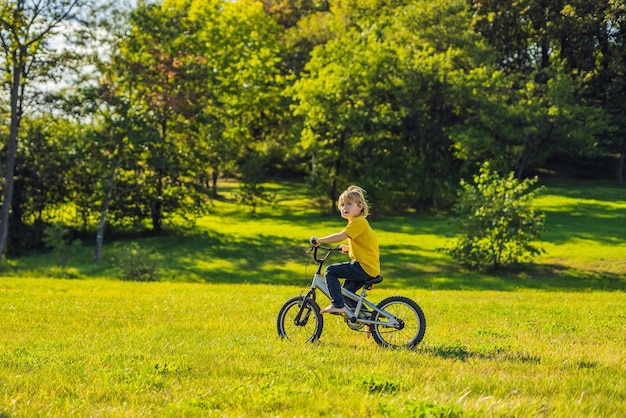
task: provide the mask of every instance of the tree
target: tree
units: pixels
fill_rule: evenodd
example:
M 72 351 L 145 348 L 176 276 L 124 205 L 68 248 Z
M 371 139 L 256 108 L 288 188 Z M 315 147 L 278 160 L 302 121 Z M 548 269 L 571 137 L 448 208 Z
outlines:
M 99 213 L 99 220 L 97 225 L 94 261 L 99 262 L 106 228 L 110 219 L 110 202 L 114 201 L 118 175 L 123 165 L 133 157 L 128 150 L 134 149 L 134 143 L 140 142 L 140 133 L 145 126 L 145 120 L 141 113 L 140 96 L 135 88 L 138 82 L 136 72 L 130 71 L 136 63 L 119 52 L 129 32 L 129 11 L 114 3 L 102 4 L 102 10 L 93 12 L 101 19 L 84 39 L 92 44 L 83 52 L 93 66 L 71 85 L 65 86 L 57 95 L 49 97 L 67 117 L 75 121 L 75 129 L 80 132 L 73 143 L 66 145 L 66 153 L 73 156 L 73 164 L 68 177 L 73 193 L 73 202 L 81 219 L 83 233 L 86 232 L 91 215 Z
M 10 113 L 10 128 L 8 140 L 5 145 L 6 153 L 5 180 L 2 205 L 0 212 L 0 262 L 1 264 L 9 232 L 9 218 L 14 189 L 14 176 L 21 119 L 28 108 L 34 104 L 30 101 L 35 99 L 35 84 L 54 81 L 54 70 L 63 64 L 61 56 L 51 49 L 51 41 L 64 25 L 73 22 L 77 22 L 76 13 L 81 6 L 88 4 L 88 0 L 0 0 L 0 50 L 3 54 L 0 58 L 0 66 L 4 74 L 3 81 L 9 91 Z
M 581 88 L 580 84 L 563 71 L 561 66 L 552 63 L 553 69 L 543 73 L 551 75 L 545 83 L 536 83 L 533 76 L 522 85 L 514 88 L 518 75 L 507 75 L 500 71 L 495 71 L 488 84 L 480 79 L 473 80 L 468 78 L 462 88 L 468 90 L 464 97 L 467 114 L 463 122 L 456 125 L 451 131 L 456 155 L 469 167 L 477 166 L 482 161 L 490 161 L 493 168 L 503 172 L 514 171 L 518 180 L 522 180 L 529 170 L 541 167 L 558 152 L 579 157 L 593 153 L 593 145 L 605 130 L 601 109 L 587 104 L 577 98 L 577 93 Z
M 22 118 L 21 125 L 22 139 L 19 144 L 16 162 L 14 192 L 11 208 L 10 234 L 8 238 L 6 251 L 9 256 L 21 255 L 26 251 L 40 247 L 46 224 L 59 219 L 62 205 L 71 201 L 73 197 L 71 193 L 71 171 L 74 165 L 74 154 L 68 151 L 81 133 L 75 124 L 49 114 L 43 114 L 36 117 L 32 116 Z
M 497 113 L 505 118 L 486 117 L 481 124 L 475 117 L 465 128 L 488 138 L 485 142 L 475 135 L 467 135 L 458 142 L 468 151 L 467 145 L 493 143 L 496 154 L 507 148 L 509 154 L 515 148 L 516 169 L 521 177 L 525 169 L 540 166 L 549 156 L 567 154 L 574 161 L 603 155 L 621 155 L 617 165 L 617 180 L 621 181 L 626 144 L 624 140 L 625 79 L 624 38 L 626 7 L 623 0 L 518 0 L 507 2 L 495 0 L 468 0 L 474 14 L 473 27 L 481 33 L 497 54 L 496 64 L 504 75 L 509 91 L 504 93 L 502 104 L 509 109 L 498 109 Z M 489 128 L 495 125 L 505 129 Z
M 193 151 L 195 134 L 204 122 L 203 113 L 209 96 L 203 88 L 211 70 L 198 48 L 198 24 L 190 19 L 188 7 L 178 7 L 171 2 L 162 5 L 142 4 L 131 13 L 129 33 L 121 42 L 113 57 L 113 65 L 107 70 L 109 80 L 104 80 L 111 94 L 109 103 L 118 116 L 108 119 L 113 123 L 117 118 L 121 122 L 109 126 L 116 127 L 111 138 L 118 144 L 116 153 L 124 152 L 124 156 L 112 167 L 119 167 L 119 176 L 116 183 L 118 192 L 111 204 L 111 214 L 119 219 L 133 216 L 135 224 L 149 218 L 153 233 L 159 234 L 169 214 L 178 211 L 185 214 L 197 195 L 192 177 L 198 161 Z
M 626 156 L 626 73 L 626 3 L 622 0 L 593 0 L 591 1 L 573 1 L 564 9 L 565 23 L 563 28 L 564 38 L 569 40 L 563 52 L 570 64 L 569 70 L 583 80 L 583 92 L 581 96 L 587 101 L 598 105 L 604 112 L 607 127 L 597 142 L 596 154 L 618 156 L 615 166 L 615 177 L 618 184 L 623 184 Z
M 286 81 L 279 68 L 281 61 L 282 46 L 278 40 L 279 26 L 265 11 L 261 2 L 246 0 L 234 2 L 219 0 L 208 1 L 194 0 L 190 7 L 190 19 L 199 26 L 197 35 L 199 52 L 205 58 L 209 76 L 205 80 L 204 90 L 207 98 L 202 114 L 204 121 L 196 141 L 200 162 L 212 171 L 213 191 L 218 174 L 225 170 L 234 168 L 248 148 L 269 149 L 284 136 L 286 107 L 285 98 L 282 94 Z
M 393 202 L 396 210 L 410 208 L 418 211 L 426 205 L 446 206 L 451 200 L 456 181 L 457 165 L 451 152 L 450 129 L 466 117 L 461 100 L 461 86 L 470 74 L 487 81 L 490 73 L 482 67 L 488 55 L 477 34 L 468 28 L 469 17 L 464 2 L 452 2 L 445 5 L 432 1 L 408 2 L 355 2 L 346 2 L 354 8 L 336 12 L 347 25 L 334 39 L 314 49 L 305 74 L 294 86 L 294 96 L 297 100 L 296 113 L 304 118 L 303 146 L 315 162 L 313 182 L 329 200 L 331 209 L 341 184 L 348 184 L 356 177 L 378 202 Z
M 539 239 L 544 226 L 545 216 L 531 207 L 531 202 L 539 189 L 531 190 L 538 178 L 518 181 L 512 171 L 504 178 L 491 169 L 487 162 L 480 167 L 480 173 L 474 177 L 474 185 L 462 180 L 459 200 L 453 208 L 456 217 L 455 222 L 458 235 L 443 251 L 449 254 L 464 265 L 476 270 L 495 269 L 502 266 L 515 264 L 539 254 L 543 251 L 533 242 Z
M 264 0 L 263 4 L 265 9 L 270 16 L 276 17 L 279 24 L 283 29 L 280 38 L 285 44 L 280 66 L 286 75 L 299 76 L 310 58 L 310 53 L 315 46 L 324 44 L 336 36 L 328 25 L 333 21 L 334 17 L 330 10 L 330 2 L 326 0 Z
M 267 129 L 265 122 L 271 119 L 281 98 L 281 80 L 277 65 L 279 58 L 276 34 L 279 28 L 264 12 L 261 4 L 254 1 L 231 2 L 219 0 L 209 1 L 169 0 L 161 4 L 142 4 L 131 13 L 128 34 L 119 44 L 107 73 L 110 80 L 104 80 L 111 95 L 108 105 L 120 121 L 132 121 L 133 131 L 121 130 L 113 136 L 126 143 L 116 179 L 117 193 L 111 201 L 110 214 L 115 218 L 133 217 L 140 222 L 149 218 L 154 233 L 159 233 L 163 223 L 172 213 L 187 216 L 205 208 L 212 180 L 214 192 L 218 174 L 224 170 L 235 167 L 243 145 L 250 147 L 265 140 Z

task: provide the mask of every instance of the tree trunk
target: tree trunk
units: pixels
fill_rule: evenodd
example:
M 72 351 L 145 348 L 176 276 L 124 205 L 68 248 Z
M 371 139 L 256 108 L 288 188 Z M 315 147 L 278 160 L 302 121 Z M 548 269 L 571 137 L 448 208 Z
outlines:
M 211 197 L 213 198 L 217 198 L 218 196 L 217 187 L 217 183 L 219 176 L 219 170 L 217 166 L 217 165 L 213 168 L 212 172 L 211 187 Z
M 617 182 L 619 185 L 623 185 L 624 183 L 623 175 L 626 156 L 626 140 L 624 140 L 623 143 L 622 150 L 621 150 L 616 171 L 616 178 Z
M 53 35 L 54 30 L 63 22 L 71 18 L 70 13 L 75 7 L 80 6 L 80 0 L 61 1 L 31 2 L 22 0 L 11 2 L 3 2 L 2 23 L 0 27 L 2 34 L 2 41 L 0 46 L 3 56 L 1 67 L 3 73 L 10 75 L 10 127 L 7 147 L 7 160 L 5 176 L 5 185 L 2 206 L 0 210 L 0 265 L 2 262 L 9 236 L 9 222 L 14 190 L 14 180 L 19 128 L 23 113 L 24 91 L 27 83 L 37 77 L 31 71 L 33 61 L 41 62 L 41 57 L 37 58 L 37 53 L 41 52 L 46 40 Z M 52 80 L 51 71 L 46 74 L 38 74 L 47 80 Z
M 335 172 L 332 180 L 330 192 L 330 214 L 335 215 L 339 213 L 337 206 L 338 190 L 338 186 L 337 181 L 340 175 L 342 167 L 342 156 L 344 152 L 345 136 L 348 135 L 344 132 L 342 132 L 339 139 L 338 146 L 339 153 L 336 158 L 334 166 Z
M 20 88 L 22 82 L 21 77 L 24 65 L 23 60 L 25 49 L 24 47 L 20 47 L 13 56 L 14 62 L 10 95 L 11 107 L 11 116 L 9 140 L 7 154 L 4 195 L 0 212 L 0 264 L 2 263 L 9 232 L 9 216 L 13 198 L 14 184 L 14 177 L 17 147 L 18 131 L 22 113 L 22 92 Z
M 163 202 L 161 197 L 163 194 L 163 182 L 162 177 L 157 178 L 156 191 L 156 196 L 153 201 L 151 214 L 152 222 L 152 231 L 154 235 L 159 235 L 161 232 L 163 208 Z
M 106 218 L 113 191 L 115 176 L 120 164 L 123 150 L 123 138 L 121 138 L 118 144 L 115 159 L 114 166 L 110 174 L 107 185 L 107 189 L 102 204 L 102 209 L 97 231 L 96 244 L 94 256 L 94 262 L 99 262 L 100 260 L 101 249 L 103 242 L 104 234 L 104 230 L 106 223 Z

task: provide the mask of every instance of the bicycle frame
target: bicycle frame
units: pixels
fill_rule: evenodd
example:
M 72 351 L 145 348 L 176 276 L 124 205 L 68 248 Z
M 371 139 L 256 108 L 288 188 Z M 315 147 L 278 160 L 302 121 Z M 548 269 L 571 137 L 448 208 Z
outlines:
M 348 314 L 347 319 L 352 323 L 358 323 L 372 325 L 381 325 L 390 328 L 401 328 L 402 324 L 396 317 L 381 309 L 366 299 L 367 294 L 365 285 L 358 295 L 342 287 L 342 295 L 357 302 L 354 312 L 347 306 L 344 306 Z M 313 247 L 314 254 L 313 257 L 318 265 L 317 270 L 314 274 L 310 288 L 304 299 L 310 298 L 315 300 L 316 290 L 318 290 L 329 299 L 332 300 L 327 283 L 321 272 L 323 263 L 325 262 L 333 251 L 340 251 L 339 248 Z M 378 312 L 378 318 L 385 317 L 388 321 L 373 320 L 358 316 L 365 306 L 370 309 L 372 314 Z M 317 254 L 318 248 L 328 251 L 322 259 L 317 259 Z M 297 317 L 299 321 L 302 312 L 302 308 Z

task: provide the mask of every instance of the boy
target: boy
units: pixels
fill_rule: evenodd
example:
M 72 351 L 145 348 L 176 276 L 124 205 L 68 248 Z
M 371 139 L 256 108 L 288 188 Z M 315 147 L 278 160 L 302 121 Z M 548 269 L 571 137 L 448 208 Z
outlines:
M 338 208 L 342 217 L 348 220 L 346 227 L 340 232 L 319 238 L 315 236 L 310 237 L 310 243 L 316 246 L 326 243 L 336 243 L 348 239 L 348 245 L 341 244 L 342 253 L 348 253 L 351 261 L 329 265 L 325 270 L 325 276 L 331 298 L 331 305 L 321 310 L 321 313 L 346 314 L 345 303 L 338 278 L 345 278 L 344 287 L 354 293 L 363 286 L 363 282 L 372 279 L 380 274 L 379 246 L 375 234 L 366 218 L 370 212 L 365 196 L 365 190 L 357 186 L 350 186 L 338 198 Z

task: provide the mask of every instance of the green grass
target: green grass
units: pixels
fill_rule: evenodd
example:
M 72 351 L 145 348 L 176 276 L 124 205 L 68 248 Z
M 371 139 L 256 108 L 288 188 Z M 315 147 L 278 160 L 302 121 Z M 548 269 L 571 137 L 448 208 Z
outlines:
M 418 218 L 390 218 L 373 220 L 381 246 L 385 281 L 370 293 L 374 302 L 398 293 L 415 299 L 425 311 L 428 325 L 425 339 L 416 350 L 382 350 L 363 334 L 349 330 L 339 317 L 327 316 L 321 340 L 313 345 L 297 346 L 278 339 L 275 320 L 282 303 L 307 287 L 314 267 L 305 268 L 306 238 L 342 229 L 344 220 L 320 216 L 319 209 L 306 198 L 302 184 L 290 183 L 276 186 L 279 198 L 275 206 L 260 208 L 255 216 L 227 199 L 235 192 L 230 183 L 221 189 L 226 199 L 215 201 L 210 215 L 170 236 L 140 240 L 142 246 L 157 250 L 166 257 L 162 266 L 163 283 L 137 283 L 115 280 L 119 273 L 112 260 L 121 249 L 106 245 L 103 262 L 95 265 L 90 261 L 92 249 L 87 243 L 65 266 L 55 266 L 55 256 L 45 253 L 7 262 L 0 283 L 0 417 L 67 416 L 282 416 L 384 416 L 621 417 L 626 415 L 626 261 L 623 234 L 626 217 L 625 191 L 606 183 L 552 183 L 535 203 L 549 215 L 543 255 L 525 270 L 483 275 L 462 270 L 438 250 L 451 232 L 445 217 L 430 215 Z
M 0 386 L 3 395 L 0 410 L 6 416 L 397 416 L 411 416 L 415 407 L 456 413 L 460 416 L 622 416 L 626 409 L 625 362 L 623 350 L 625 340 L 626 298 L 623 292 L 544 292 L 530 289 L 513 292 L 403 289 L 402 293 L 418 301 L 426 313 L 429 326 L 425 340 L 415 351 L 378 349 L 364 334 L 351 331 L 336 317 L 328 317 L 320 343 L 301 347 L 278 339 L 275 329 L 275 316 L 283 301 L 301 291 L 298 287 L 237 284 L 131 283 L 106 280 L 14 279 L 0 281 L 0 316 L 3 338 L 0 348 Z M 371 292 L 376 300 L 399 292 L 382 287 Z

